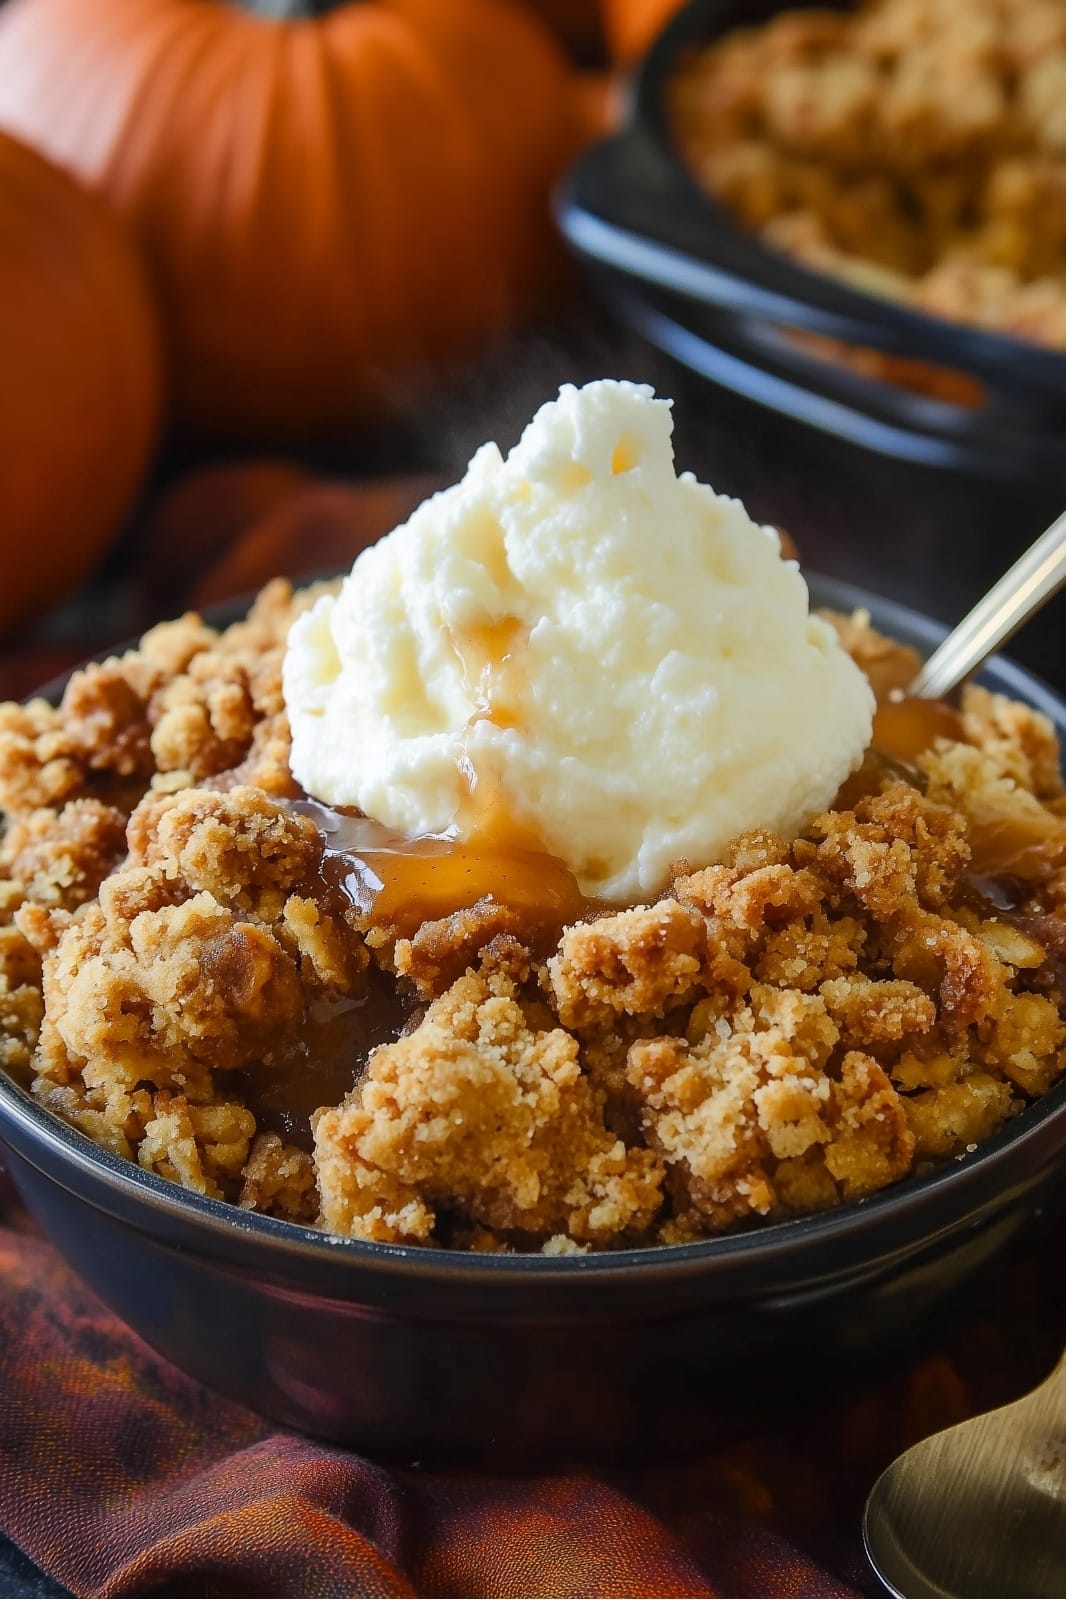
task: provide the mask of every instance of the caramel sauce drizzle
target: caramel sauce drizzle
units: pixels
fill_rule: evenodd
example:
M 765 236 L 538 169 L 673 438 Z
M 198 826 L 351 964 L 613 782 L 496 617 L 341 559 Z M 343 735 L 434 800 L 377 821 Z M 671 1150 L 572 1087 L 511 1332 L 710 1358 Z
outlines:
M 518 702 L 513 667 L 523 645 L 528 642 L 528 630 L 519 618 L 505 617 L 494 622 L 449 629 L 449 641 L 460 665 L 465 691 L 476 709 L 467 723 L 467 730 L 479 721 L 487 721 L 500 728 L 522 728 L 524 722 Z
M 463 730 L 463 747 L 456 761 L 460 784 L 460 798 L 457 813 L 446 837 L 455 839 L 457 849 L 465 849 L 464 840 L 473 851 L 498 861 L 502 857 L 538 855 L 554 860 L 536 826 L 515 816 L 500 769 L 492 766 L 490 756 L 483 752 L 480 771 L 474 766 L 466 738 L 478 723 L 488 723 L 501 730 L 525 728 L 520 689 L 514 668 L 523 646 L 528 642 L 528 630 L 519 618 L 506 617 L 494 622 L 450 630 L 450 644 L 460 664 L 464 688 L 474 708 Z
M 339 891 L 362 925 L 388 927 L 401 936 L 411 936 L 422 923 L 465 910 L 486 897 L 515 909 L 533 932 L 561 931 L 563 926 L 588 914 L 591 907 L 567 866 L 521 835 L 492 835 L 485 831 L 466 842 L 451 834 L 408 837 L 360 814 L 335 810 L 308 799 L 295 802 L 293 807 L 312 818 L 324 839 L 322 874 L 326 891 Z
M 966 738 L 962 716 L 957 710 L 944 701 L 905 696 L 887 698 L 878 705 L 873 722 L 871 747 L 881 753 L 911 763 L 924 751 L 930 749 L 938 738 L 964 743 Z
M 590 906 L 570 869 L 549 851 L 535 826 L 515 816 L 501 773 L 484 760 L 477 770 L 465 749 L 459 754 L 460 802 L 452 827 L 445 833 L 409 837 L 355 811 L 333 809 L 307 798 L 296 807 L 312 817 L 324 839 L 323 873 L 331 888 L 339 889 L 360 920 L 410 937 L 422 923 L 468 909 L 485 897 L 515 909 L 532 938 L 559 934 L 564 926 L 588 914 Z M 502 730 L 524 726 L 515 665 L 529 632 L 519 618 L 507 617 L 490 623 L 450 630 L 450 642 L 460 663 L 466 692 L 474 708 L 464 733 L 483 720 Z

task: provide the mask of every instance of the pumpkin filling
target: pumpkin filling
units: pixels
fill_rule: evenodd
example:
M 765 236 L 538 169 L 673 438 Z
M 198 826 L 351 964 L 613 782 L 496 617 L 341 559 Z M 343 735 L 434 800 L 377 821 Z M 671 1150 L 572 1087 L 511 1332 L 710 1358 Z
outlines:
M 191 616 L 152 631 L 132 653 L 75 673 L 59 708 L 40 702 L 0 707 L 0 1063 L 45 1105 L 109 1150 L 202 1194 L 358 1238 L 479 1250 L 569 1252 L 678 1242 L 852 1201 L 978 1144 L 1057 1082 L 1066 1063 L 1066 812 L 1054 729 L 1039 713 L 973 686 L 957 708 L 899 700 L 915 659 L 856 616 L 831 618 L 844 646 L 878 691 L 874 744 L 835 800 L 789 842 L 764 828 L 737 836 L 718 864 L 678 864 L 661 892 L 642 905 L 606 906 L 584 896 L 572 872 L 477 795 L 472 834 L 411 839 L 307 798 L 292 780 L 279 668 L 289 626 L 317 597 L 275 583 L 237 625 L 218 633 Z M 490 714 L 505 640 L 462 640 L 463 658 Z

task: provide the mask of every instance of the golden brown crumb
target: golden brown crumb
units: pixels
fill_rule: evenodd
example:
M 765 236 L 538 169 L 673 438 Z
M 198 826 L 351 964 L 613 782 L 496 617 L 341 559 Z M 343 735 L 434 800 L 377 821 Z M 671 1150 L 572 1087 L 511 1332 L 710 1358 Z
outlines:
M 27 1082 L 31 1072 L 31 1065 L 43 1017 L 43 998 L 38 983 L 15 983 L 4 970 L 0 958 L 0 1068 L 20 1082 Z M 0 930 L 1 935 L 9 930 Z
M 645 1103 L 645 1125 L 655 1148 L 662 1152 L 683 1228 L 696 1222 L 716 1228 L 787 1205 L 798 1171 L 790 1164 L 782 1198 L 776 1183 L 778 1164 L 804 1162 L 809 1170 L 820 1164 L 838 1191 L 850 1199 L 904 1175 L 914 1148 L 901 1101 L 880 1066 L 856 1051 L 844 1055 L 838 1076 L 827 1070 L 840 1035 L 821 1000 L 798 991 L 755 989 L 751 1006 L 718 1023 L 695 1045 L 669 1037 L 637 1042 L 630 1051 L 628 1075 Z
M 354 993 L 368 966 L 368 956 L 365 945 L 340 918 L 331 915 L 315 900 L 307 896 L 291 895 L 285 900 L 280 922 L 276 930 L 279 941 L 297 957 L 301 978 L 308 991 L 336 996 Z
M 117 805 L 128 796 L 130 810 L 155 774 L 177 773 L 186 784 L 225 775 L 242 765 L 248 778 L 263 776 L 269 789 L 279 782 L 279 765 L 287 766 L 288 734 L 281 691 L 281 661 L 288 630 L 295 616 L 318 595 L 317 588 L 295 596 L 290 585 L 279 579 L 262 591 L 247 618 L 218 633 L 193 613 L 148 632 L 137 649 L 73 673 L 58 709 L 39 699 L 23 706 L 0 705 L 0 809 L 11 815 L 42 807 L 56 807 L 101 785 Z
M 291 735 L 287 715 L 282 711 L 265 717 L 256 724 L 251 743 L 241 762 L 230 771 L 217 774 L 213 780 L 214 787 L 227 788 L 239 785 L 250 785 L 276 797 L 293 798 L 299 793 L 290 771 Z
M 994 694 L 975 684 L 964 688 L 962 699 L 963 722 L 967 739 L 980 749 L 1003 777 L 1032 792 L 1038 799 L 1047 800 L 1061 796 L 1063 792 L 1058 743 L 1053 724 L 1044 714 L 1000 694 Z
M 208 890 L 220 903 L 245 912 L 254 912 L 261 921 L 275 921 L 290 893 L 305 883 L 314 871 L 321 853 L 319 834 L 310 819 L 284 807 L 255 788 L 239 787 L 220 793 L 213 790 L 188 789 L 171 796 L 150 796 L 132 816 L 128 827 L 131 859 L 154 869 L 167 880 L 178 882 L 194 892 Z
M 102 882 L 126 854 L 125 817 L 121 812 L 92 798 L 69 801 L 60 812 L 50 808 L 38 809 L 13 818 L 0 845 L 0 874 L 21 886 L 21 897 L 40 905 L 71 910 L 95 896 Z
M 908 1120 L 915 1138 L 915 1156 L 920 1159 L 945 1156 L 977 1144 L 997 1129 L 1009 1114 L 1012 1106 L 1011 1085 L 1003 1079 L 981 1072 L 975 1072 L 957 1081 L 917 1093 L 904 1102 Z
M 1066 817 L 1045 806 L 1036 796 L 1002 773 L 1001 765 L 983 751 L 962 743 L 942 745 L 918 758 L 927 781 L 929 800 L 953 809 L 965 826 L 974 871 L 979 875 L 1011 875 L 1034 885 L 1045 883 L 1066 865 Z
M 226 1197 L 227 1190 L 239 1177 L 246 1162 L 255 1125 L 253 1115 L 241 1105 L 223 1102 L 205 1106 L 191 1105 L 184 1097 L 161 1091 L 153 1097 L 153 1114 L 146 1124 L 137 1154 L 138 1162 L 146 1170 L 155 1171 L 199 1193 L 216 1198 Z
M 899 976 L 939 996 L 941 1023 L 949 1038 L 968 1026 L 985 1021 L 1003 1002 L 1010 973 L 986 942 L 952 921 L 919 916 L 898 931 L 890 946 L 893 969 Z
M 832 1135 L 825 1152 L 826 1165 L 845 1199 L 854 1199 L 898 1179 L 910 1169 L 915 1152 L 915 1141 L 907 1119 L 905 1106 L 881 1067 L 870 1057 L 854 1051 L 844 1056 L 839 1081 L 834 1085 Z
M 928 1033 L 936 1023 L 936 1008 L 932 999 L 915 984 L 899 979 L 874 980 L 861 974 L 826 979 L 820 986 L 820 994 L 846 1043 L 876 1052 L 878 1045 L 895 1045 L 910 1036 Z
M 210 1108 L 235 1104 L 215 1074 L 285 1061 L 298 1047 L 318 996 L 353 994 L 364 977 L 366 958 L 360 940 L 350 933 L 343 940 L 328 910 L 289 892 L 317 862 L 318 838 L 308 821 L 255 790 L 191 791 L 145 802 L 129 824 L 133 858 L 103 881 L 98 899 L 73 914 L 24 904 L 17 913 L 17 930 L 42 958 L 46 1022 L 34 1058 L 40 1094 L 86 1131 L 153 1168 L 212 1194 L 240 1175 L 231 1154 L 254 1133 L 254 1117 L 243 1107 L 233 1136 L 208 1126 Z
M 990 1020 L 983 1050 L 985 1064 L 1000 1067 L 1005 1077 L 1028 1095 L 1035 1097 L 1047 1091 L 1066 1065 L 1066 1026 L 1057 1007 L 1048 997 L 1031 993 L 1007 996 L 998 1011 Z
M 964 828 L 958 815 L 930 803 L 908 785 L 899 782 L 880 794 L 862 799 L 852 812 L 827 812 L 814 819 L 809 832 L 818 843 L 815 851 L 806 846 L 797 852 L 798 858 L 830 878 L 877 922 L 897 919 L 902 907 L 919 906 L 935 910 L 945 907 L 955 894 L 971 855 Z
M 305 1223 L 313 1223 L 319 1208 L 314 1162 L 307 1152 L 283 1141 L 275 1132 L 257 1134 L 244 1168 L 239 1204 L 244 1208 Z
M 148 779 L 152 770 L 148 701 L 159 679 L 155 668 L 133 652 L 125 658 L 113 658 L 89 665 L 72 676 L 64 693 L 60 711 L 83 761 L 91 770 L 113 773 L 121 777 Z
M 70 1063 L 127 1062 L 159 1083 L 183 1085 L 184 1075 L 193 1066 L 228 1068 L 242 1066 L 267 1052 L 278 1031 L 297 1027 L 303 1018 L 304 1000 L 295 963 L 265 929 L 240 919 L 204 892 L 180 904 L 139 911 L 132 921 L 113 913 L 111 897 L 62 928 L 55 949 L 44 957 L 44 996 L 57 1038 Z
M 124 1159 L 136 1159 L 137 1149 L 152 1114 L 152 1094 L 146 1090 L 130 1090 L 113 1081 L 110 1093 L 41 1073 L 31 1082 L 32 1093 L 43 1106 L 62 1118 L 111 1153 Z M 168 1175 L 179 1177 L 178 1163 L 174 1162 Z M 47 1019 L 41 1033 L 42 1039 L 48 1036 Z
M 319 1114 L 314 1137 L 325 1227 L 366 1238 L 414 1241 L 431 1238 L 441 1208 L 494 1231 L 542 1237 L 564 1232 L 578 1242 L 604 1242 L 645 1232 L 661 1202 L 661 1166 L 650 1150 L 628 1148 L 605 1128 L 599 1096 L 579 1063 L 576 1040 L 560 1028 L 543 1033 L 530 1028 L 512 985 L 502 978 L 494 985 L 472 974 L 461 979 L 429 1009 L 416 1031 L 373 1054 L 362 1082 L 340 1107 Z
M 0 972 L 11 986 L 30 984 L 40 985 L 41 965 L 37 950 L 19 929 L 12 925 L 0 925 Z
M 564 1028 L 601 1027 L 616 1017 L 639 1012 L 656 1015 L 670 1003 L 691 993 L 705 956 L 706 934 L 703 920 L 694 909 L 666 899 L 650 907 L 640 907 L 564 930 L 557 955 L 548 963 L 554 1002 Z
M 486 897 L 467 909 L 457 911 L 446 917 L 424 922 L 412 938 L 396 940 L 393 958 L 396 973 L 411 982 L 419 998 L 429 1000 L 438 996 L 475 963 L 480 953 L 502 935 L 516 935 L 522 932 L 522 918 L 512 909 Z
M 845 915 L 830 915 L 820 906 L 809 916 L 763 932 L 752 970 L 758 981 L 811 991 L 830 980 L 845 978 L 856 971 L 866 949 L 866 933 L 858 919 Z
M 777 926 L 815 912 L 820 900 L 819 885 L 811 872 L 795 868 L 785 860 L 768 864 L 727 865 L 705 868 L 699 873 L 685 876 L 675 882 L 674 891 L 679 900 L 690 902 L 713 918 L 742 930 L 754 930 Z
M 60 805 L 82 789 L 85 777 L 78 753 L 60 712 L 43 700 L 35 700 L 23 705 L 8 703 L 0 705 L 0 810 L 12 815 L 29 810 Z

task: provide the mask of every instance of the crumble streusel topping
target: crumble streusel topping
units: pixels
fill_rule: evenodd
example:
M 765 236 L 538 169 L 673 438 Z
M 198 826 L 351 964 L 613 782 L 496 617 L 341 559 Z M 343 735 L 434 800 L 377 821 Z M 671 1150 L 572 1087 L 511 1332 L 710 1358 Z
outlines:
M 1060 0 L 864 0 L 853 9 L 789 9 L 754 27 L 738 29 L 693 55 L 674 80 L 672 100 L 676 137 L 695 174 L 743 223 L 807 265 L 929 312 L 1059 349 L 1066 348 L 1066 15 Z M 907 364 L 864 351 L 866 368 L 905 376 Z
M 362 1238 L 475 1248 L 568 1250 L 674 1242 L 853 1200 L 979 1142 L 1053 1084 L 1066 1067 L 1066 809 L 1054 728 L 1037 712 L 975 687 L 965 692 L 957 739 L 937 738 L 912 766 L 873 756 L 792 844 L 760 830 L 739 837 L 722 864 L 681 866 L 655 904 L 588 915 L 545 945 L 516 910 L 486 896 L 402 935 L 340 892 L 324 867 L 316 822 L 295 806 L 278 672 L 287 626 L 308 600 L 275 583 L 244 622 L 218 633 L 191 616 L 152 631 L 137 650 L 74 675 L 61 705 L 0 706 L 0 795 L 8 817 L 0 849 L 0 1065 L 53 1110 L 110 1150 L 201 1193 Z M 845 645 L 883 696 L 913 676 L 913 655 L 855 618 L 835 619 Z

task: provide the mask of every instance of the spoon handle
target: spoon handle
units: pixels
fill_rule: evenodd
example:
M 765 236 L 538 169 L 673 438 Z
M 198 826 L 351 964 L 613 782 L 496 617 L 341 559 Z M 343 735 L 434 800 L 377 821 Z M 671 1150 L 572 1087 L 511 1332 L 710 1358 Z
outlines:
M 969 678 L 992 652 L 1008 640 L 1021 625 L 1066 584 L 1066 512 L 1062 513 L 970 612 L 927 661 L 908 692 L 917 697 L 944 698 Z

